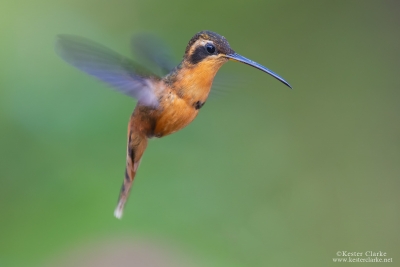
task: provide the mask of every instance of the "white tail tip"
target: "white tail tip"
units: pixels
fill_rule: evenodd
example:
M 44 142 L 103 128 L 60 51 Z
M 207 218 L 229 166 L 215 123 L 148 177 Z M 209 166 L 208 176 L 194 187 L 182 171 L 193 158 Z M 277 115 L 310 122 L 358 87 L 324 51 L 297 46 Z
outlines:
M 123 214 L 123 204 L 122 206 L 120 202 L 114 212 L 114 215 L 117 219 L 121 219 Z

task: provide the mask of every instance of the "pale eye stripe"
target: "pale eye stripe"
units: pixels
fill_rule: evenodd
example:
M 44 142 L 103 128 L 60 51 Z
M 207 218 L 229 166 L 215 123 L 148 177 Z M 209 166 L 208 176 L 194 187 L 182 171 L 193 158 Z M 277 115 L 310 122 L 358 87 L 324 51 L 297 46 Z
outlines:
M 195 49 L 200 46 L 205 46 L 205 44 L 210 43 L 210 44 L 214 44 L 214 42 L 210 40 L 198 39 L 200 40 L 198 40 L 194 43 L 190 49 L 189 53 L 192 54 Z

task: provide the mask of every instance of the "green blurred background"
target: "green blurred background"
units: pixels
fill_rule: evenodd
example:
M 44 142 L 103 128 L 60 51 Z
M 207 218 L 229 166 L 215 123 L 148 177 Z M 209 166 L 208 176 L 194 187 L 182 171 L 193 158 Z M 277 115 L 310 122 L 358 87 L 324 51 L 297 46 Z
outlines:
M 0 14 L 0 266 L 179 266 L 172 259 L 185 266 L 338 266 L 332 260 L 340 250 L 363 252 L 369 250 L 386 252 L 396 265 L 400 260 L 400 220 L 399 203 L 400 151 L 400 81 L 399 76 L 400 58 L 399 1 L 133 1 L 52 1 L 48 0 L 18 1 L 2 2 Z M 225 36 L 236 51 L 272 69 L 290 82 L 294 91 L 261 72 L 239 63 L 229 63 L 220 70 L 242 80 L 230 92 L 207 103 L 193 123 L 176 134 L 150 142 L 121 222 L 112 215 L 124 174 L 127 123 L 135 102 L 64 63 L 54 52 L 55 36 L 60 33 L 77 34 L 97 41 L 125 55 L 130 55 L 129 41 L 133 33 L 150 32 L 164 38 L 179 60 L 191 36 L 204 29 L 215 31 Z M 158 257 L 160 262 L 150 265 Z

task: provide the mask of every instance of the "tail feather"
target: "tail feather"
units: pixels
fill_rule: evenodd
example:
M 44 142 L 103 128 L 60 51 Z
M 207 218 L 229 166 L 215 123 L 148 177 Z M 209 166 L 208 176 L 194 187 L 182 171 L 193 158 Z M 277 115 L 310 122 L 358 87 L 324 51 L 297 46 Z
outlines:
M 117 206 L 114 212 L 114 216 L 119 219 L 121 219 L 122 218 L 124 206 L 128 198 L 135 174 L 136 174 L 136 170 L 132 173 L 131 177 L 128 173 L 128 169 L 126 169 L 125 174 L 125 178 L 123 184 L 121 188 L 120 194 Z
M 114 216 L 118 219 L 121 219 L 123 214 L 123 207 L 125 203 L 125 199 L 124 201 L 120 200 L 114 212 Z
M 121 219 L 123 214 L 123 210 L 126 203 L 138 168 L 140 164 L 143 153 L 147 146 L 147 137 L 141 135 L 134 132 L 130 132 L 128 136 L 127 162 L 126 164 L 125 175 L 123 183 L 121 189 L 117 206 L 114 212 L 114 216 L 119 219 Z

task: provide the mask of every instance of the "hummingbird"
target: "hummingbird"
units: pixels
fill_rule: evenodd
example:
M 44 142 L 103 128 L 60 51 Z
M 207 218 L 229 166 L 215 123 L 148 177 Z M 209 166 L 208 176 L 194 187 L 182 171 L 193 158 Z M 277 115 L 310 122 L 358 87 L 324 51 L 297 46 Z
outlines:
M 138 43 L 143 53 L 140 55 L 155 65 L 167 75 L 163 76 L 157 75 L 130 59 L 117 53 L 110 49 L 86 38 L 72 35 L 59 35 L 56 42 L 56 52 L 63 60 L 84 72 L 104 82 L 116 90 L 136 99 L 137 103 L 128 123 L 126 160 L 125 175 L 114 214 L 116 218 L 121 219 L 130 191 L 144 152 L 150 138 L 160 138 L 178 131 L 192 122 L 196 117 L 208 98 L 214 78 L 221 66 L 230 61 L 236 61 L 246 64 L 262 71 L 274 77 L 287 86 L 292 88 L 283 78 L 265 67 L 235 52 L 230 46 L 226 38 L 212 31 L 202 31 L 195 34 L 190 40 L 186 47 L 182 61 L 174 68 L 160 56 L 160 51 L 150 42 Z

